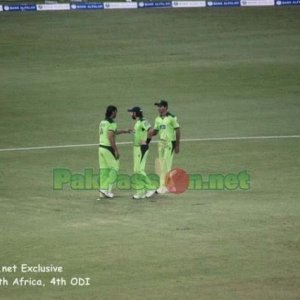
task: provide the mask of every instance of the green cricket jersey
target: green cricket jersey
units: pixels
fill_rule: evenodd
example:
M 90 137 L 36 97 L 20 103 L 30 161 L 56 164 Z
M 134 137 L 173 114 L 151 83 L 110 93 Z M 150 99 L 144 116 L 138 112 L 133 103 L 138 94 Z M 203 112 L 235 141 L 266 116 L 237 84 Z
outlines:
M 117 125 L 115 121 L 111 119 L 106 119 L 102 121 L 101 120 L 99 127 L 99 141 L 100 145 L 109 146 L 111 146 L 110 142 L 108 138 L 108 132 L 111 131 L 116 132 L 117 128 Z
M 175 116 L 170 113 L 166 113 L 168 114 L 164 117 L 158 116 L 155 120 L 154 130 L 155 130 L 159 131 L 160 139 L 170 142 L 176 140 L 176 133 L 175 129 L 179 128 L 180 127 L 176 116 Z
M 140 120 L 136 121 L 134 128 L 134 145 L 137 146 L 141 145 L 142 142 L 146 141 L 147 137 L 147 132 L 151 127 L 150 123 L 147 120 L 143 119 L 138 119 Z

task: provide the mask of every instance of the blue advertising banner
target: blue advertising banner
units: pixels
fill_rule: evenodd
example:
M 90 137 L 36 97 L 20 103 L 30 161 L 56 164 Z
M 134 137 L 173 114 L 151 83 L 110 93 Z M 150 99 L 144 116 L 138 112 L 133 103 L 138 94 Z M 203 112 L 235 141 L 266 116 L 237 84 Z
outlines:
M 278 6 L 296 5 L 300 5 L 300 0 L 280 0 L 279 2 L 279 0 L 274 3 Z
M 12 5 L 3 5 L 3 11 L 36 11 L 37 9 L 36 4 L 16 4 Z
M 73 10 L 89 10 L 104 9 L 104 7 L 103 3 L 71 3 L 70 7 L 72 11 Z
M 159 8 L 178 8 L 201 7 L 221 7 L 258 6 L 293 6 L 300 5 L 300 0 L 219 0 L 212 1 L 194 0 L 181 0 L 179 1 L 146 2 L 101 2 L 89 3 L 79 2 L 81 3 L 74 2 L 70 4 L 68 3 L 44 4 L 4 4 L 0 5 L 0 12 L 9 12 L 36 11 L 51 10 L 55 11 L 64 10 L 91 10 L 114 9 Z
M 138 2 L 138 8 L 155 8 L 170 7 L 172 6 L 172 2 L 166 1 L 164 2 Z
M 207 1 L 207 6 L 210 7 L 231 7 L 240 6 L 240 0 L 235 0 L 237 1 Z

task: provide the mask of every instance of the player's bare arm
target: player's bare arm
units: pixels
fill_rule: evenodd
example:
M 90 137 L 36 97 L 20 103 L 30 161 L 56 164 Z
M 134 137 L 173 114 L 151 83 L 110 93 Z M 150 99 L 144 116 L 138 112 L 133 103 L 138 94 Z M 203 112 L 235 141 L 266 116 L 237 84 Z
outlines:
M 146 140 L 141 142 L 141 145 L 149 145 L 150 141 L 151 143 L 152 136 L 152 132 L 151 134 L 152 128 L 150 127 L 147 131 L 147 138 Z
M 131 129 L 119 129 L 121 130 L 117 130 L 116 133 L 117 135 L 122 134 L 129 134 L 133 132 L 133 130 Z
M 116 159 L 118 159 L 120 155 L 119 154 L 118 149 L 116 145 L 115 138 L 115 132 L 113 131 L 109 131 L 108 134 L 108 138 L 112 148 L 113 148 L 115 155 Z
M 180 129 L 179 127 L 175 129 L 176 133 L 176 139 L 175 152 L 176 154 L 179 153 L 180 149 L 180 138 L 181 134 Z
M 152 135 L 152 129 L 151 126 L 148 130 L 147 135 L 146 144 L 149 145 L 150 141 L 151 143 Z

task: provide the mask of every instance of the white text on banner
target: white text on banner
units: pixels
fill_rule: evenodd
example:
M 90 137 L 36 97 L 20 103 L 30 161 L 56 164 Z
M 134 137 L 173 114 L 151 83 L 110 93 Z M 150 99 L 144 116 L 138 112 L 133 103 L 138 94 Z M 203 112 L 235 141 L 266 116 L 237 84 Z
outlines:
M 172 1 L 172 7 L 176 8 L 191 7 L 206 7 L 206 2 L 204 1 Z
M 241 2 L 241 6 L 274 6 L 274 0 L 242 0 Z
M 70 4 L 65 3 L 63 4 L 38 4 L 37 6 L 37 10 L 40 11 L 49 11 L 47 10 L 53 11 L 66 10 L 70 10 Z
M 137 2 L 104 2 L 104 9 L 136 9 L 137 7 Z

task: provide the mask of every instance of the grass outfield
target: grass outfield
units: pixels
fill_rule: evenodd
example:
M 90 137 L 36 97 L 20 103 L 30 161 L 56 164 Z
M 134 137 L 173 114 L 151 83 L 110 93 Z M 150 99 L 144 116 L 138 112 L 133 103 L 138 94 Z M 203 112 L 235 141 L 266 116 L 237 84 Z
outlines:
M 251 177 L 251 189 L 247 191 L 189 191 L 180 195 L 157 196 L 151 200 L 133 201 L 130 191 L 116 191 L 116 199 L 96 201 L 97 191 L 52 190 L 52 169 L 60 166 L 81 174 L 85 168 L 98 168 L 97 147 L 79 147 L 75 148 L 0 152 L 0 267 L 16 265 L 18 269 L 15 273 L 1 272 L 0 278 L 9 280 L 9 286 L 0 285 L 0 299 L 81 299 L 298 299 L 300 292 L 300 241 L 299 168 L 300 138 L 229 140 L 183 142 L 180 154 L 175 157 L 174 165 L 205 176 L 214 173 L 228 174 L 247 170 Z M 119 107 L 118 127 L 130 128 L 132 124 L 126 109 L 133 105 L 141 105 L 152 124 L 156 114 L 153 101 L 162 98 L 169 100 L 170 110 L 178 116 L 184 138 L 300 135 L 300 66 L 299 7 L 274 8 L 195 9 L 171 9 L 75 12 L 4 13 L 0 15 L 0 149 L 22 147 L 79 144 L 96 144 L 98 140 L 98 125 L 108 104 L 115 104 Z M 63 273 L 21 273 L 20 264 L 63 266 Z M 131 173 L 132 157 L 130 145 L 120 145 L 121 173 Z M 46 287 L 12 286 L 12 280 L 23 277 L 42 280 Z M 70 286 L 71 277 L 91 278 L 89 287 Z M 147 167 L 153 173 L 157 147 L 153 143 Z M 66 279 L 68 285 L 52 286 L 49 282 L 53 277 Z M 131 136 L 119 136 L 119 141 L 129 141 Z

